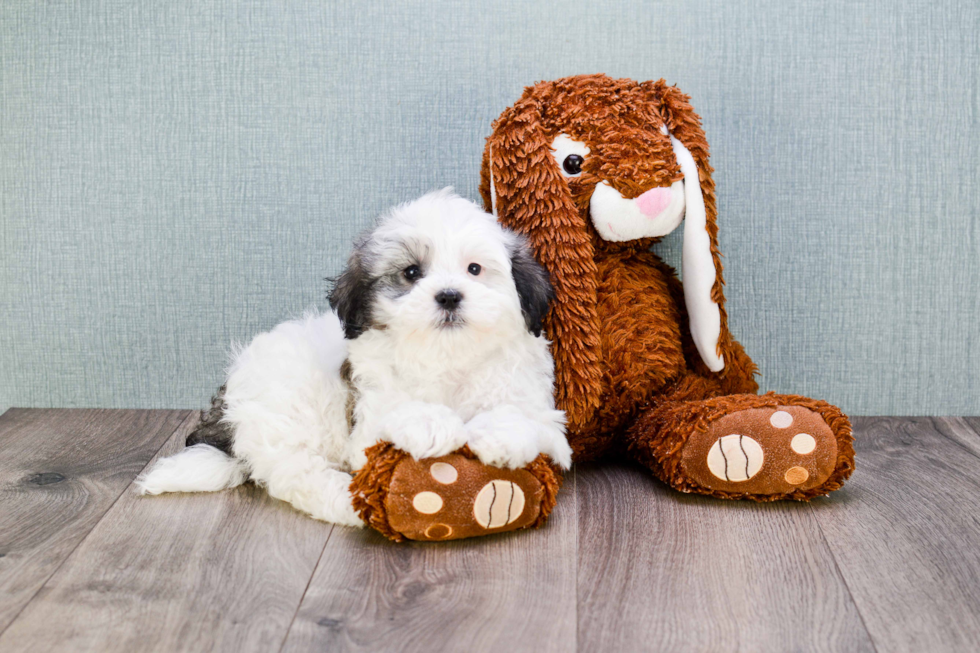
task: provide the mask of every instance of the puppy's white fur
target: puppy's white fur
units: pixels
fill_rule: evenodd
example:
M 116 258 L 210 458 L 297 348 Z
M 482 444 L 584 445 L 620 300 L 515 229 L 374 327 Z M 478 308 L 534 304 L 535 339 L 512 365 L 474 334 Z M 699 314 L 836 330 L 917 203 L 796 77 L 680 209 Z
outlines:
M 395 208 L 368 237 L 359 242 L 331 300 L 345 320 L 331 312 L 284 323 L 257 337 L 235 356 L 226 385 L 224 420 L 234 428 L 233 459 L 208 445 L 196 445 L 156 464 L 139 482 L 143 493 L 210 491 L 236 486 L 249 477 L 277 497 L 318 519 L 353 526 L 364 525 L 351 506 L 350 473 L 366 464 L 365 448 L 386 440 L 418 459 L 448 454 L 466 444 L 484 464 L 519 469 L 543 452 L 565 469 L 571 465 L 571 452 L 564 435 L 564 413 L 554 409 L 553 364 L 545 337 L 536 335 L 514 280 L 525 244 L 475 205 L 445 190 Z M 456 309 L 448 312 L 435 296 L 449 289 L 463 296 Z M 354 427 L 350 430 L 346 413 L 349 398 L 354 398 Z M 403 271 L 417 265 L 421 277 L 412 282 Z M 341 375 L 343 361 L 350 361 L 350 385 Z

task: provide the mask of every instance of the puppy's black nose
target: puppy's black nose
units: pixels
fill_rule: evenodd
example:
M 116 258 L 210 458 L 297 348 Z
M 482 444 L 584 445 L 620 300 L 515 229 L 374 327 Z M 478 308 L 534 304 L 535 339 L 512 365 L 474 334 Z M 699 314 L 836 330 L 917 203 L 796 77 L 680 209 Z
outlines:
M 446 310 L 452 310 L 456 309 L 463 299 L 463 295 L 459 291 L 452 289 L 445 289 L 435 295 L 435 300 L 440 307 Z

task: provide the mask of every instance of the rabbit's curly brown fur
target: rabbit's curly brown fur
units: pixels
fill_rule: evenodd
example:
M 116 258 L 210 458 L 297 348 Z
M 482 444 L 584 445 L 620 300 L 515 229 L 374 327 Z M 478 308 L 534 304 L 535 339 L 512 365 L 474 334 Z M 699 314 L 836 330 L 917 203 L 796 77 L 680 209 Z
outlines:
M 729 332 L 718 243 L 716 197 L 705 134 L 686 94 L 662 81 L 640 82 L 589 74 L 529 86 L 520 99 L 496 120 L 484 151 L 480 190 L 487 210 L 493 210 L 503 224 L 527 236 L 540 262 L 550 271 L 556 297 L 545 323 L 556 364 L 556 402 L 567 413 L 569 439 L 578 462 L 613 452 L 629 453 L 676 487 L 684 486 L 684 479 L 670 477 L 681 473 L 663 459 L 677 454 L 693 419 L 718 409 L 691 403 L 728 395 L 756 395 L 756 367 Z M 703 363 L 690 334 L 682 286 L 673 269 L 649 250 L 656 237 L 617 243 L 603 240 L 589 218 L 590 199 L 597 184 L 604 180 L 628 200 L 683 178 L 668 132 L 688 148 L 698 168 L 711 254 L 716 274 L 710 297 L 720 311 L 721 330 L 716 350 L 724 358 L 724 369 L 714 374 Z M 589 152 L 579 177 L 565 178 L 553 156 L 550 144 L 560 133 L 587 144 Z M 854 466 L 849 427 L 845 418 L 833 426 L 843 460 L 836 471 L 837 488 Z M 813 400 L 784 395 L 782 403 Z M 741 407 L 763 398 L 745 399 L 732 403 Z M 814 495 L 836 489 L 827 485 Z M 749 496 L 763 501 L 779 497 Z M 663 415 L 681 415 L 671 422 Z

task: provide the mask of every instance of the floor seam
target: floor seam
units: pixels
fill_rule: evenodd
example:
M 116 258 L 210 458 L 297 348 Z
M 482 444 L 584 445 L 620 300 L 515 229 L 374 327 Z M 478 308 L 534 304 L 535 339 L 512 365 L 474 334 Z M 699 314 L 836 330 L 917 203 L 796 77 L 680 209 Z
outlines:
M 295 611 L 290 623 L 286 629 L 282 642 L 277 653 L 281 653 L 285 646 L 306 595 L 319 567 L 329 541 L 337 527 L 335 524 L 331 524 L 331 528 L 327 535 L 323 546 L 304 589 L 300 597 Z
M 836 555 L 829 543 L 827 536 L 812 506 L 808 505 L 807 507 L 812 518 L 820 534 L 826 548 L 829 553 L 834 564 L 835 569 L 842 582 L 855 609 L 872 646 L 872 649 L 877 653 L 878 651 L 877 645 L 864 617 L 858 602 L 851 589 L 837 559 Z
M 132 486 L 134 482 L 169 441 L 194 415 L 194 410 L 184 410 L 187 414 L 180 421 L 176 428 L 164 438 L 161 444 L 149 458 L 144 466 L 128 485 L 126 485 L 93 525 L 44 580 L 38 588 L 16 613 L 7 625 L 0 632 L 0 639 L 13 626 L 25 610 L 31 605 L 38 595 L 78 549 L 91 535 L 105 517 Z
M 580 540 L 579 536 L 580 526 L 578 482 L 578 466 L 572 467 L 574 517 L 575 521 L 574 527 L 575 545 L 575 564 L 574 568 L 575 580 L 575 616 L 574 645 L 573 650 L 578 651 L 579 641 L 579 568 L 581 559 Z

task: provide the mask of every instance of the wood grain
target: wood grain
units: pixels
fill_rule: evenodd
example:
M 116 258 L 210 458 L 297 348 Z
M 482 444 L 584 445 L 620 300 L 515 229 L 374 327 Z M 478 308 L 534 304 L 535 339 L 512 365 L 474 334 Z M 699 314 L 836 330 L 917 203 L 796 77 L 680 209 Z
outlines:
M 250 485 L 221 493 L 140 497 L 132 485 L 0 638 L 0 649 L 6 652 L 48 650 L 97 651 L 270 651 L 280 647 L 332 527 L 308 518 Z M 189 419 L 167 444 L 161 456 L 178 450 L 197 419 Z
M 374 532 L 336 528 L 329 541 L 283 650 L 288 651 L 519 651 L 570 651 L 575 649 L 576 498 L 574 474 L 569 474 L 550 520 L 542 529 L 446 543 L 418 543 L 392 544 Z
M 856 418 L 855 422 L 857 469 L 847 489 L 812 507 L 878 649 L 890 651 L 977 651 L 980 645 L 980 456 L 947 434 L 960 425 L 939 418 Z
M 78 410 L 38 410 L 10 409 L 0 419 L 0 633 L 4 630 L 51 575 L 90 531 L 155 453 L 188 415 L 188 411 Z
M 872 645 L 834 561 L 806 504 L 789 502 L 769 504 L 724 501 L 670 491 L 641 468 L 607 464 L 578 470 L 579 513 L 578 646 L 580 651 L 709 651 L 872 650 Z
M 725 502 L 669 491 L 642 469 L 614 464 L 582 467 L 569 475 L 550 523 L 543 530 L 441 544 L 391 544 L 372 531 L 333 527 L 306 518 L 251 486 L 214 494 L 138 497 L 130 483 L 150 458 L 177 451 L 197 419 L 186 411 L 11 410 L 0 419 L 0 631 L 0 650 L 161 651 L 202 650 L 260 651 L 431 650 L 501 651 L 742 650 L 952 651 L 980 649 L 980 435 L 978 418 L 855 418 L 858 470 L 843 490 L 809 504 Z
M 980 419 L 967 417 L 942 417 L 931 419 L 932 425 L 939 433 L 980 457 L 980 437 L 974 426 L 980 426 Z
M 980 445 L 980 416 L 975 416 L 971 417 L 965 417 L 961 418 L 971 429 L 976 436 L 972 440 Z

